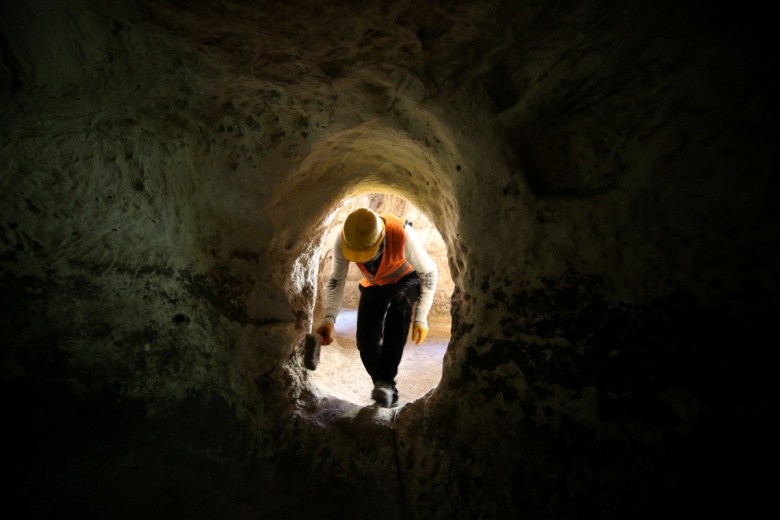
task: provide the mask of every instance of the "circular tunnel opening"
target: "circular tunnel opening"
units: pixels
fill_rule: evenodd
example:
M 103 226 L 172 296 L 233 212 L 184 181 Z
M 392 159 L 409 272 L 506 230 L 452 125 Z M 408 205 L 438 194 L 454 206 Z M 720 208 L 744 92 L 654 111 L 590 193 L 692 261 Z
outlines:
M 449 269 L 446 246 L 440 233 L 424 213 L 407 200 L 394 194 L 370 193 L 344 199 L 324 237 L 319 260 L 317 281 L 318 289 L 314 312 L 314 323 L 318 322 L 323 315 L 325 287 L 330 276 L 333 244 L 347 215 L 357 207 L 367 207 L 379 213 L 388 213 L 404 217 L 411 221 L 426 250 L 437 266 L 438 280 L 434 301 L 428 317 L 429 332 L 424 342 L 418 346 L 408 337 L 396 379 L 400 405 L 416 400 L 434 389 L 441 380 L 443 359 L 449 343 L 451 326 L 450 301 L 454 286 Z M 358 286 L 362 276 L 354 263 L 350 265 L 342 306 L 334 328 L 334 343 L 322 347 L 319 367 L 311 374 L 318 391 L 360 405 L 371 405 L 372 381 L 362 365 L 355 337 L 359 296 Z

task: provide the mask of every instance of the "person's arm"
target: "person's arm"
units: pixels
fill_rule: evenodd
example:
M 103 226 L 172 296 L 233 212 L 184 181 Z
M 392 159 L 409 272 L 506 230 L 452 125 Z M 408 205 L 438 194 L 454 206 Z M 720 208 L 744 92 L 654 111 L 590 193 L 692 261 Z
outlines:
M 343 298 L 345 285 L 349 267 L 349 261 L 344 258 L 341 248 L 341 241 L 340 236 L 337 236 L 332 251 L 332 266 L 331 275 L 326 287 L 325 300 L 325 312 L 322 320 L 316 330 L 317 333 L 323 336 L 323 344 L 327 345 L 332 342 L 332 330 L 339 312 Z
M 405 257 L 414 268 L 420 279 L 420 297 L 417 304 L 414 320 L 415 325 L 424 328 L 424 332 L 420 338 L 414 338 L 416 343 L 421 343 L 428 329 L 427 317 L 433 303 L 438 277 L 438 272 L 435 264 L 423 246 L 413 227 L 409 226 L 406 229 Z M 416 330 L 412 336 L 417 335 Z

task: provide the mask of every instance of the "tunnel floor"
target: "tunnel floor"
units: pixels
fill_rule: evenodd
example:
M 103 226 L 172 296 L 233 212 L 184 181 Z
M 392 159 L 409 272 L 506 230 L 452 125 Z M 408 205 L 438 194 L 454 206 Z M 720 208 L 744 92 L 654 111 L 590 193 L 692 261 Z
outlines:
M 355 341 L 356 309 L 345 309 L 340 312 L 335 328 L 335 340 L 331 345 L 322 347 L 319 367 L 312 374 L 317 387 L 324 393 L 360 405 L 371 405 L 375 403 L 370 398 L 372 384 L 362 365 Z M 416 400 L 438 384 L 442 373 L 442 361 L 450 339 L 451 319 L 449 315 L 441 316 L 432 314 L 428 316 L 429 332 L 426 339 L 421 345 L 416 345 L 409 337 L 396 381 L 399 392 L 399 405 Z

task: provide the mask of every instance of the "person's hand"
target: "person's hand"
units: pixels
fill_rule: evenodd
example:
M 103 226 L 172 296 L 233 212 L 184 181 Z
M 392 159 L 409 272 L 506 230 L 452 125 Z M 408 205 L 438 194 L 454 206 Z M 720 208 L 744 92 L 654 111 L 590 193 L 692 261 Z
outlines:
M 322 321 L 315 331 L 318 335 L 322 336 L 322 344 L 327 345 L 331 344 L 333 340 L 332 335 L 334 324 L 326 321 Z
M 427 335 L 428 329 L 427 327 L 419 323 L 414 323 L 413 326 L 412 338 L 414 342 L 418 345 L 422 343 L 425 339 Z

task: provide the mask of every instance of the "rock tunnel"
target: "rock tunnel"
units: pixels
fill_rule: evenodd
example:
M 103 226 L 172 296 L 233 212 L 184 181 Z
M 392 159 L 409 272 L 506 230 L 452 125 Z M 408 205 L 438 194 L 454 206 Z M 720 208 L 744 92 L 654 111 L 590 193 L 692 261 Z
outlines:
M 23 518 L 154 518 L 599 519 L 752 517 L 768 503 L 771 489 L 763 474 L 774 467 L 769 421 L 771 339 L 778 319 L 779 255 L 776 41 L 765 12 L 752 2 L 736 6 L 695 0 L 417 1 L 98 1 L 8 0 L 0 5 L 0 156 L 2 253 L 0 257 L 5 506 Z M 318 392 L 302 362 L 301 341 L 313 324 L 321 291 L 319 261 L 326 236 L 344 199 L 369 193 L 401 196 L 421 210 L 442 234 L 452 281 L 451 336 L 437 387 L 395 410 L 358 405 Z

